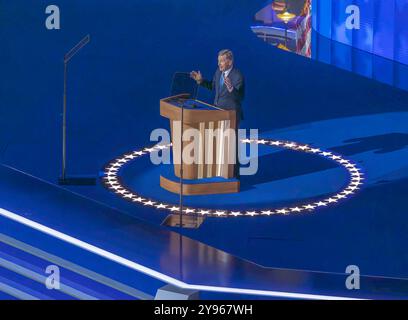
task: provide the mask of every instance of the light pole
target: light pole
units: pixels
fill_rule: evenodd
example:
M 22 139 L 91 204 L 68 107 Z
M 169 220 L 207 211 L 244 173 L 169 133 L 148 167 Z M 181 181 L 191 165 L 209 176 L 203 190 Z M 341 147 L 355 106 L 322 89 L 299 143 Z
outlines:
M 62 136 L 62 171 L 61 176 L 58 180 L 59 185 L 95 185 L 97 179 L 93 177 L 67 177 L 66 172 L 66 162 L 67 136 L 66 132 L 67 124 L 67 77 L 68 63 L 75 54 L 81 49 L 90 42 L 90 35 L 87 35 L 64 56 L 64 74 L 63 97 L 63 113 Z

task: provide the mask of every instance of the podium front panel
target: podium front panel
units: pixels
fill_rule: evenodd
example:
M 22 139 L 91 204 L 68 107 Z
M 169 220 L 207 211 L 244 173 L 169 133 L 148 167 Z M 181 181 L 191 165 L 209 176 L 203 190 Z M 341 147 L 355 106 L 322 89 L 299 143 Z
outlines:
M 183 160 L 183 178 L 188 179 L 199 179 L 215 177 L 222 177 L 228 179 L 233 177 L 236 160 L 237 137 L 236 132 L 236 110 L 222 110 L 204 102 L 196 100 L 190 100 L 184 95 L 168 98 L 160 100 L 160 111 L 161 115 L 170 119 L 171 135 L 173 150 L 174 174 L 180 178 L 181 126 L 181 103 L 185 107 L 183 116 L 184 120 L 183 131 L 184 133 L 183 150 L 184 155 Z
M 236 144 L 235 123 L 231 120 L 217 121 L 203 122 L 191 124 L 184 124 L 183 131 L 185 134 L 190 129 L 194 129 L 198 136 L 195 136 L 188 140 L 183 142 L 183 158 L 184 162 L 183 169 L 184 169 L 183 176 L 186 179 L 198 179 L 214 177 L 218 176 L 226 178 L 232 178 L 234 174 L 234 170 L 236 151 Z M 180 145 L 181 125 L 180 121 L 171 121 L 171 130 L 173 150 L 174 172 L 176 176 L 180 177 Z M 186 135 L 183 136 L 186 140 Z

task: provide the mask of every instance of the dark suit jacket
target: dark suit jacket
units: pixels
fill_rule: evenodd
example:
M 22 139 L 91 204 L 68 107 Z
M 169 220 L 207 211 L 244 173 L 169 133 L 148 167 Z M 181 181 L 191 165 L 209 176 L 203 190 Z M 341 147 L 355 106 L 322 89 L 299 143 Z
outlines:
M 242 102 L 244 98 L 245 90 L 244 78 L 240 71 L 234 67 L 233 67 L 228 76 L 234 88 L 230 94 L 225 84 L 220 89 L 220 78 L 222 75 L 220 70 L 218 68 L 214 75 L 212 81 L 205 80 L 204 78 L 200 85 L 210 90 L 215 90 L 215 96 L 214 105 L 227 110 L 235 109 L 237 112 L 237 120 L 243 119 Z

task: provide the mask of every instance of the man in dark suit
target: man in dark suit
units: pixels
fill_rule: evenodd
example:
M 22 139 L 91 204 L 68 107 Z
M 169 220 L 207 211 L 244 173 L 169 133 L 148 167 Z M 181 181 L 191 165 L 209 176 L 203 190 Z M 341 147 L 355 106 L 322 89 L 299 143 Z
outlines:
M 244 98 L 245 88 L 244 78 L 240 71 L 233 66 L 234 59 L 232 51 L 227 49 L 219 51 L 218 58 L 218 67 L 211 81 L 204 79 L 200 71 L 192 71 L 190 75 L 198 84 L 210 90 L 215 90 L 215 96 L 214 105 L 223 109 L 230 110 L 237 110 L 237 130 L 239 127 L 239 122 L 243 119 L 242 102 Z M 239 179 L 239 166 L 235 165 L 235 176 Z M 236 156 L 238 156 L 238 135 L 236 135 Z
M 218 55 L 218 65 L 219 67 L 216 71 L 211 81 L 204 79 L 200 71 L 192 71 L 190 74 L 193 79 L 200 85 L 210 90 L 215 90 L 215 96 L 214 105 L 223 109 L 229 110 L 234 109 L 237 111 L 237 122 L 243 119 L 242 105 L 245 89 L 244 78 L 240 71 L 233 66 L 234 59 L 233 58 L 233 54 L 231 50 L 226 49 L 220 51 Z

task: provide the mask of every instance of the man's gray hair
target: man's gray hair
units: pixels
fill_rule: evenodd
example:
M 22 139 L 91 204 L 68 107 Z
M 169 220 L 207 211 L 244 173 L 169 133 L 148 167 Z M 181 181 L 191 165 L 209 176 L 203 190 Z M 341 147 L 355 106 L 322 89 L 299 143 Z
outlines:
M 219 51 L 218 56 L 226 56 L 226 58 L 232 61 L 233 61 L 233 54 L 231 50 L 227 49 L 222 49 L 224 50 Z

